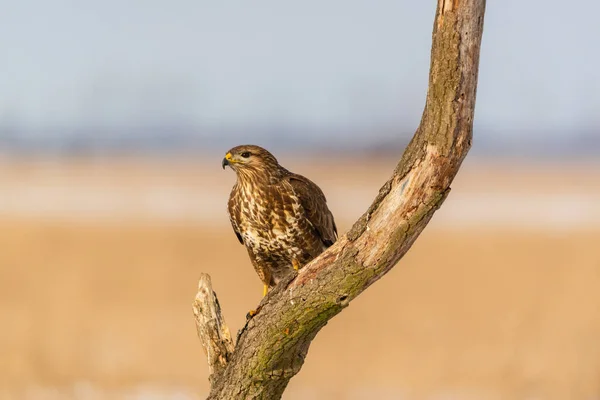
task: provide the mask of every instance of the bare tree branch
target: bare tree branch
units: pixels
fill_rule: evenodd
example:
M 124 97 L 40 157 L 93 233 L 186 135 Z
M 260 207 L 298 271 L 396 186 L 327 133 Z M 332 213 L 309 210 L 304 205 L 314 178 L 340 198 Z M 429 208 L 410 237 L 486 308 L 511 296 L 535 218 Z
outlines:
M 302 269 L 297 276 L 277 286 L 261 303 L 259 313 L 249 321 L 237 344 L 222 373 L 214 372 L 209 399 L 279 399 L 290 380 L 301 368 L 311 342 L 322 327 L 368 287 L 388 272 L 409 249 L 448 195 L 451 183 L 471 145 L 478 72 L 479 55 L 485 7 L 485 0 L 439 0 L 434 25 L 429 84 L 425 108 L 420 125 L 389 180 L 382 186 L 377 197 L 367 211 L 337 243 Z
M 208 360 L 209 370 L 209 380 L 213 383 L 214 377 L 222 373 L 234 350 L 234 346 L 227 326 L 222 315 L 219 303 L 217 297 L 212 288 L 211 280 L 209 275 L 203 273 L 199 279 L 198 290 L 193 306 L 193 310 L 196 322 L 197 332 Z

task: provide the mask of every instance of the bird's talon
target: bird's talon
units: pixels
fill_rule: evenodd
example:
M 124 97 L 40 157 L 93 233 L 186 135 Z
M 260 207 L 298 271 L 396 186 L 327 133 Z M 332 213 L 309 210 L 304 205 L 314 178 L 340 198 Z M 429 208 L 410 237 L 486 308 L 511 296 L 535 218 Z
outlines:
M 246 320 L 248 321 L 254 317 L 258 312 L 257 310 L 250 310 L 246 315 Z

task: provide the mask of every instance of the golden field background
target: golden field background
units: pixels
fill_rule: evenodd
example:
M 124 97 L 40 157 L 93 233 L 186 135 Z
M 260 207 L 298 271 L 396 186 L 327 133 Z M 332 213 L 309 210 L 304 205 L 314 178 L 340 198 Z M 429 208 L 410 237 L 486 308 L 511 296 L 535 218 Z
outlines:
M 230 329 L 235 333 L 243 324 L 245 313 L 260 301 L 261 285 L 230 227 L 224 208 L 234 175 L 221 169 L 219 156 L 200 161 L 129 159 L 93 160 L 0 160 L 0 399 L 201 399 L 207 392 L 207 366 L 196 333 L 191 310 L 199 272 L 210 272 Z M 468 158 L 441 210 L 400 264 L 329 323 L 314 340 L 304 367 L 291 382 L 285 399 L 600 399 L 600 168 L 594 163 L 549 164 L 511 161 L 493 163 Z M 355 158 L 307 159 L 279 157 L 285 166 L 316 181 L 326 194 L 343 233 L 365 209 L 395 165 L 393 159 Z

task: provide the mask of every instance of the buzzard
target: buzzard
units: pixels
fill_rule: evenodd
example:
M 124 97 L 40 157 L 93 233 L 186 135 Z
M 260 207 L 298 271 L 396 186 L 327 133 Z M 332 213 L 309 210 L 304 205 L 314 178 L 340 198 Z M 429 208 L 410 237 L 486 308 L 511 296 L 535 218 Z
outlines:
M 221 163 L 224 170 L 227 165 L 236 172 L 237 180 L 232 189 L 228 203 L 228 211 L 231 224 L 238 239 L 246 248 L 253 266 L 264 285 L 263 296 L 284 277 L 293 270 L 298 270 L 334 243 L 337 238 L 337 230 L 333 216 L 327 206 L 324 194 L 316 184 L 301 175 L 295 174 L 282 167 L 271 153 L 263 148 L 253 145 L 242 145 L 230 149 Z

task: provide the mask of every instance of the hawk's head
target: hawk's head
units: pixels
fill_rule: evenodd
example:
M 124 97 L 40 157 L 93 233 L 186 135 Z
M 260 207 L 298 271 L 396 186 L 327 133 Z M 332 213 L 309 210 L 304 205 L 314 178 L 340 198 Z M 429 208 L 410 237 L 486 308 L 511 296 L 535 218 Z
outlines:
M 258 173 L 265 173 L 269 174 L 273 172 L 277 171 L 281 168 L 276 159 L 270 152 L 263 148 L 255 145 L 240 145 L 229 150 L 222 161 L 222 165 L 223 169 L 227 166 L 231 167 L 239 176 L 250 175 L 254 175 Z

